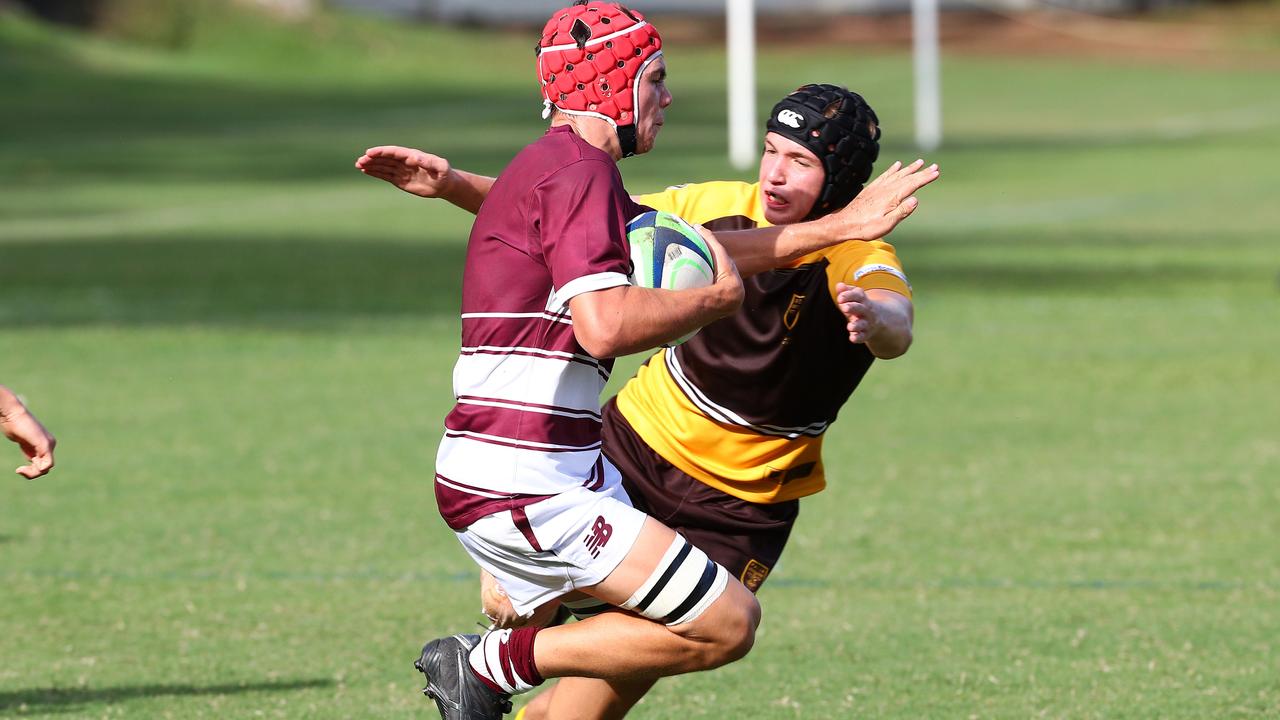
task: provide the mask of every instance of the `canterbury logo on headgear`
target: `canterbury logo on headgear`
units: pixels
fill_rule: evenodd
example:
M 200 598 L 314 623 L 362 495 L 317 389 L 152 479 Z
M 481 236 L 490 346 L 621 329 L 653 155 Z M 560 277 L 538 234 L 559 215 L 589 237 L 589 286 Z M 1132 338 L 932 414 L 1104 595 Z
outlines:
M 789 109 L 785 109 L 777 114 L 777 121 L 792 128 L 797 129 L 801 128 L 805 118 L 799 113 Z

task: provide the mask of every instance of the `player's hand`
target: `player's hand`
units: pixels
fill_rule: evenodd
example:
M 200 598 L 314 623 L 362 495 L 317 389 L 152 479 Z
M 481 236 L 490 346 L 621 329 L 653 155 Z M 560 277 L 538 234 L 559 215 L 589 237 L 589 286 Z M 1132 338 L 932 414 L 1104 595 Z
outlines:
M 923 160 L 918 160 L 904 167 L 899 161 L 894 163 L 870 183 L 843 209 L 828 217 L 841 226 L 837 234 L 850 239 L 874 240 L 886 236 L 901 222 L 911 215 L 918 206 L 918 200 L 914 195 L 918 190 L 938 179 L 940 171 L 936 163 L 926 167 Z
M 515 610 L 506 592 L 492 575 L 481 569 L 481 590 L 482 612 L 490 619 L 492 629 L 509 629 L 523 627 L 545 627 L 554 618 L 559 605 L 559 600 L 548 601 L 527 617 L 519 615 Z
M 368 149 L 355 163 L 355 167 L 367 175 L 384 180 L 406 192 L 426 198 L 443 198 L 449 190 L 453 180 L 452 169 L 447 159 L 411 148 L 396 146 L 376 146 Z
M 883 327 L 877 305 L 869 299 L 866 293 L 862 288 L 837 282 L 837 305 L 847 321 L 847 329 L 850 342 L 856 344 L 865 343 L 876 335 Z
M 0 413 L 0 426 L 5 436 L 19 445 L 29 463 L 17 468 L 15 472 L 29 479 L 35 479 L 48 473 L 55 465 L 53 452 L 56 445 L 56 439 L 43 426 L 40 422 L 23 407 L 19 406 Z
M 736 265 L 728 253 L 712 232 L 701 225 L 695 227 L 703 237 L 712 253 L 716 275 L 712 286 L 721 289 L 720 303 L 723 316 L 727 316 L 737 311 L 741 305 L 745 294 L 741 278 Z

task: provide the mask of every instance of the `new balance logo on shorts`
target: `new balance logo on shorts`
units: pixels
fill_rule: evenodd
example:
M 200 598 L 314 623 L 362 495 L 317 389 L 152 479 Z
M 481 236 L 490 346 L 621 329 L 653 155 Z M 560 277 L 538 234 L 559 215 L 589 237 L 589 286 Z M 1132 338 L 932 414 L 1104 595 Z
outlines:
M 612 526 L 606 522 L 604 516 L 598 516 L 588 535 L 585 537 L 584 542 L 588 550 L 594 558 L 598 557 L 600 548 L 606 545 L 612 533 Z

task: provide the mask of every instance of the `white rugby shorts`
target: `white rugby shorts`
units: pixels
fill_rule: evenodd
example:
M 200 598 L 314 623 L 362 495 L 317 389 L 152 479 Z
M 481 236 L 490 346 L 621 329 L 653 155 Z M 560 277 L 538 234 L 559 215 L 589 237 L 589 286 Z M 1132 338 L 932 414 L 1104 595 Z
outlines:
M 572 591 L 600 583 L 619 565 L 635 543 L 647 516 L 633 507 L 621 484 L 617 470 L 606 461 L 606 482 L 603 488 L 594 492 L 583 487 L 577 487 L 514 511 L 503 511 L 483 517 L 456 535 L 476 563 L 496 578 L 508 595 L 515 611 L 523 616 L 530 615 L 538 606 Z

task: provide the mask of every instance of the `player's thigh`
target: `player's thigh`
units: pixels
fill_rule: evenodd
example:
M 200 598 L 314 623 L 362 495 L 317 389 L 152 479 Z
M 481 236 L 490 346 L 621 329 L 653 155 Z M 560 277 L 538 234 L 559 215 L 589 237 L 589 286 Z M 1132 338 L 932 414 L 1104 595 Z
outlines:
M 594 597 L 664 624 L 677 634 L 736 646 L 744 642 L 749 645 L 759 618 L 759 606 L 753 594 L 684 538 L 653 518 L 647 518 L 629 553 L 603 582 L 583 590 Z
M 651 577 L 677 537 L 675 532 L 656 520 L 647 517 L 632 547 L 622 560 L 604 580 L 593 587 L 584 589 L 591 595 L 615 606 L 623 606 Z
M 477 563 L 497 580 L 516 614 L 527 618 L 547 602 L 558 599 L 575 590 L 596 585 L 608 577 L 628 555 L 648 517 L 632 507 L 617 480 L 598 491 L 576 488 L 515 510 L 495 513 L 479 519 L 457 534 L 459 539 Z

